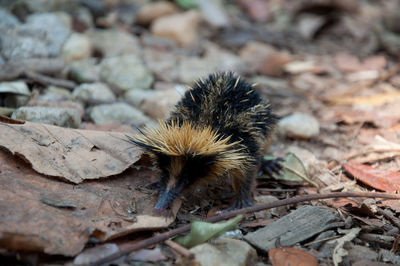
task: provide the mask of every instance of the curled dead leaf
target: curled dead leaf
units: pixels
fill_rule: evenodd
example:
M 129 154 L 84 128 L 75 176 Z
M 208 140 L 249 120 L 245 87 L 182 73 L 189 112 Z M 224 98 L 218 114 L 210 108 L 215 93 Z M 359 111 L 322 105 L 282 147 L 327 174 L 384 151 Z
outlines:
M 170 211 L 162 215 L 156 214 L 153 210 L 157 200 L 155 195 L 151 192 L 144 192 L 140 189 L 147 185 L 156 173 L 143 169 L 138 170 L 131 168 L 118 176 L 112 178 L 100 180 L 94 180 L 77 185 L 46 177 L 33 171 L 31 167 L 12 156 L 6 151 L 0 149 L 0 248 L 16 251 L 31 251 L 68 256 L 73 256 L 79 253 L 91 237 L 100 241 L 104 241 L 138 231 L 145 230 L 152 230 L 166 227 L 173 222 L 180 205 L 180 200 L 175 201 Z
M 34 170 L 45 175 L 60 177 L 74 183 L 79 183 L 84 180 L 110 176 L 118 174 L 125 170 L 140 158 L 142 152 L 133 145 L 128 144 L 124 133 L 83 130 L 72 129 L 31 122 L 26 122 L 22 124 L 6 123 L 0 122 L 0 145 L 31 164 Z

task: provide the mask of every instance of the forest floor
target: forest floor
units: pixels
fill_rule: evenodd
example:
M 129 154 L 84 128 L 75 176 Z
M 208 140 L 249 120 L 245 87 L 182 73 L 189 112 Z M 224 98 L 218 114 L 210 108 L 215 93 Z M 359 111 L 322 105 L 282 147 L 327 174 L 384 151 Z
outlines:
M 264 99 L 268 99 L 279 121 L 265 156 L 284 158 L 283 171 L 271 177 L 260 172 L 252 190 L 255 205 L 301 196 L 340 192 L 382 192 L 392 196 L 400 191 L 400 7 L 396 0 L 378 1 L 324 1 L 255 0 L 217 1 L 178 0 L 174 1 L 118 0 L 0 1 L 0 177 L 0 265 L 99 265 L 101 259 L 117 265 L 371 265 L 400 264 L 398 246 L 400 239 L 400 205 L 399 200 L 367 197 L 347 197 L 310 201 L 249 213 L 219 225 L 197 224 L 197 236 L 176 242 L 162 239 L 133 252 L 136 245 L 192 222 L 214 217 L 232 201 L 231 187 L 221 184 L 203 186 L 178 198 L 166 213 L 158 214 L 153 211 L 158 193 L 146 185 L 157 179 L 157 172 L 146 155 L 136 147 L 126 142 L 126 135 L 135 135 L 136 129 L 153 125 L 166 118 L 174 106 L 195 81 L 215 72 L 232 71 L 253 85 Z

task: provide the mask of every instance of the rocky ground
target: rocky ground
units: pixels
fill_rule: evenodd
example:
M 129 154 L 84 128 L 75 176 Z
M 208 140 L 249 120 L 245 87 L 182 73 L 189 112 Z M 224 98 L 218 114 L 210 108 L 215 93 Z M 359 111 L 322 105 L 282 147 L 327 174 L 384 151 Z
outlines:
M 365 191 L 376 190 L 393 193 L 400 190 L 400 63 L 400 6 L 397 1 L 287 0 L 187 0 L 165 1 L 133 0 L 0 0 L 0 121 L 10 118 L 76 129 L 133 133 L 137 128 L 154 125 L 158 119 L 165 119 L 184 93 L 199 78 L 217 71 L 233 71 L 255 85 L 258 92 L 271 103 L 280 120 L 267 155 L 286 158 L 285 173 L 272 179 L 260 174 L 254 194 L 255 202 L 262 203 L 294 196 L 337 191 Z M 179 251 L 173 244 L 161 244 L 132 253 L 115 261 L 119 265 L 188 264 L 221 265 L 293 265 L 371 265 L 400 264 L 398 251 L 400 206 L 398 202 L 348 198 L 339 200 L 327 200 L 279 208 L 246 215 L 238 229 L 210 242 Z M 108 240 L 105 245 L 92 237 L 82 253 L 47 252 L 43 247 L 25 250 L 5 236 L 9 231 L 0 218 L 0 260 L 7 264 L 68 264 L 84 265 L 112 253 L 135 240 L 150 237 L 150 232 Z M 170 228 L 209 216 L 230 200 L 219 198 L 218 188 L 209 188 L 206 197 L 184 202 Z M 0 212 L 5 213 L 7 203 L 0 200 Z M 0 187 L 11 192 L 15 188 L 0 183 Z M 194 259 L 185 251 L 195 255 Z

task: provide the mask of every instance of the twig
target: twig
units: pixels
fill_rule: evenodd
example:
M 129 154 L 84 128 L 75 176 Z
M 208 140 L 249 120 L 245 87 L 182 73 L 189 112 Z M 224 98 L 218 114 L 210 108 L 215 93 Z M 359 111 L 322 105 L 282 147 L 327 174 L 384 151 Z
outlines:
M 52 85 L 62 87 L 69 89 L 73 89 L 77 86 L 75 82 L 67 80 L 59 79 L 51 77 L 46 76 L 32 71 L 25 71 L 24 73 L 26 76 L 27 77 L 35 81 L 44 85 Z
M 382 247 L 387 248 L 392 248 L 392 244 L 395 240 L 395 237 L 378 234 L 366 233 L 361 233 L 358 238 L 369 243 L 375 243 Z
M 188 250 L 188 249 L 173 241 L 169 239 L 168 239 L 163 242 L 166 244 L 170 247 L 175 251 L 181 255 L 190 259 L 194 259 L 195 255 Z
M 206 219 L 205 222 L 216 222 L 228 219 L 234 217 L 239 214 L 251 213 L 287 205 L 295 204 L 307 201 L 331 198 L 360 197 L 375 198 L 400 199 L 400 195 L 396 194 L 379 193 L 369 192 L 336 192 L 338 193 L 319 194 L 315 194 L 295 197 L 291 198 L 258 205 L 242 209 L 232 211 L 216 215 Z M 96 266 L 108 263 L 117 259 L 131 252 L 148 247 L 148 246 L 153 245 L 166 240 L 176 235 L 184 233 L 189 231 L 192 225 L 188 224 L 166 232 L 162 233 L 139 242 L 137 242 L 127 246 L 119 251 L 92 263 L 91 266 Z
M 0 65 L 0 81 L 12 80 L 17 78 L 24 74 L 27 71 L 33 71 L 39 73 L 50 74 L 57 73 L 61 72 L 64 67 L 65 67 L 65 63 L 63 59 L 59 58 L 32 58 L 23 60 L 7 62 L 7 63 Z
M 394 225 L 400 229 L 400 223 L 399 219 L 395 217 L 392 213 L 386 210 L 381 210 L 383 209 L 378 208 L 377 213 L 384 216 L 386 218 L 390 220 Z
M 398 249 L 398 247 L 400 240 L 400 235 L 398 235 L 393 243 L 391 251 L 394 253 L 392 254 L 396 254 Z

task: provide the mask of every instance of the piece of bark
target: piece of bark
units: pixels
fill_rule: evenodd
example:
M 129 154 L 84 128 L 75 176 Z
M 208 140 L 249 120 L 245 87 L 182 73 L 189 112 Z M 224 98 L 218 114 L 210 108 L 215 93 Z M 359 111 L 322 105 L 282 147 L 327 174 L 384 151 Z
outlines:
M 336 213 L 330 210 L 312 206 L 302 206 L 289 214 L 254 232 L 248 234 L 243 238 L 262 252 L 268 252 L 268 249 L 275 248 L 277 243 L 281 246 L 291 246 L 297 243 L 305 240 L 321 232 L 338 226 L 338 219 Z

